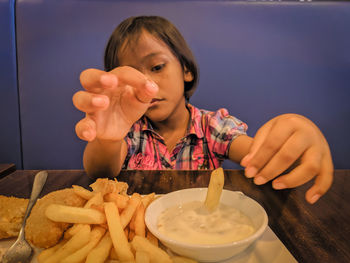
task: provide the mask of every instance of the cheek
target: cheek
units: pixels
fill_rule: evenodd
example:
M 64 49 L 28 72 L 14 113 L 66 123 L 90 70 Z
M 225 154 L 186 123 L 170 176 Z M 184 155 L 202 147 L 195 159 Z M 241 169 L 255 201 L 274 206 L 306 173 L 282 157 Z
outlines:
M 177 92 L 182 94 L 184 91 L 184 78 L 182 70 L 181 72 L 177 71 L 176 74 L 173 74 L 172 80 L 171 84 L 172 82 L 173 89 L 174 87 L 177 91 Z
M 169 69 L 161 74 L 155 74 L 152 76 L 152 80 L 155 81 L 161 91 L 167 92 L 167 94 L 172 94 L 176 96 L 176 97 L 185 95 L 184 94 L 184 78 L 182 70 L 177 68 L 172 67 L 171 69 L 169 66 Z

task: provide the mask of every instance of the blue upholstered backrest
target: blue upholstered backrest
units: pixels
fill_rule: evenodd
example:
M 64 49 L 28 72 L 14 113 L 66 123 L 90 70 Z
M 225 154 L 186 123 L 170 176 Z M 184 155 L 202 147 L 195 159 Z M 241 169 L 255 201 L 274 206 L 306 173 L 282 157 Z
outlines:
M 19 115 L 18 97 L 16 71 L 16 54 L 15 31 L 15 26 L 14 1 L 0 1 L 0 163 L 16 163 L 17 167 L 21 167 L 21 143 Z
M 22 0 L 17 2 L 15 7 L 18 69 L 18 83 L 4 74 L 5 81 L 9 81 L 10 93 L 16 96 L 18 84 L 20 113 L 19 118 L 17 100 L 7 100 L 8 107 L 0 117 L 11 116 L 11 121 L 20 121 L 21 134 L 19 138 L 19 127 L 11 125 L 0 131 L 0 140 L 10 132 L 14 144 L 7 149 L 8 153 L 0 152 L 0 162 L 11 161 L 26 169 L 68 169 L 81 168 L 84 143 L 75 136 L 74 125 L 83 115 L 74 108 L 71 101 L 72 95 L 80 89 L 79 73 L 89 67 L 103 68 L 103 54 L 106 42 L 113 29 L 125 18 L 136 15 L 161 15 L 172 21 L 184 35 L 196 56 L 200 69 L 200 80 L 198 88 L 190 102 L 198 107 L 213 110 L 224 107 L 233 115 L 248 123 L 248 135 L 254 135 L 258 127 L 276 115 L 289 112 L 299 113 L 312 119 L 322 130 L 330 143 L 336 168 L 350 168 L 350 145 L 347 134 L 350 129 L 350 90 L 350 2 L 254 2 L 232 1 L 173 1 L 51 0 L 42 1 Z M 1 68 L 10 68 L 12 56 L 8 61 L 1 61 Z M 0 87 L 1 102 L 8 88 Z M 14 41 L 4 47 L 2 38 L 0 48 L 13 48 Z M 235 167 L 225 163 L 226 168 Z M 19 160 L 18 152 L 22 153 Z M 17 142 L 20 138 L 22 145 Z

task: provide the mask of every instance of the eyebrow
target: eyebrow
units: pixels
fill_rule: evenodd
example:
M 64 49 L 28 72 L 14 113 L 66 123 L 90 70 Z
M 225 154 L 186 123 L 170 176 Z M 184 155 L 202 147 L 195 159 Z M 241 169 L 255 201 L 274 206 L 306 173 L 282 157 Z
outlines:
M 152 58 L 157 56 L 162 55 L 162 52 L 152 52 L 148 54 L 141 59 L 141 63 L 143 63 L 141 64 L 146 63 L 144 62 Z M 130 65 L 126 65 L 137 69 L 137 67 L 133 65 L 129 64 Z
M 142 63 L 147 60 L 151 58 L 155 57 L 163 53 L 159 52 L 153 52 L 143 57 L 141 60 Z

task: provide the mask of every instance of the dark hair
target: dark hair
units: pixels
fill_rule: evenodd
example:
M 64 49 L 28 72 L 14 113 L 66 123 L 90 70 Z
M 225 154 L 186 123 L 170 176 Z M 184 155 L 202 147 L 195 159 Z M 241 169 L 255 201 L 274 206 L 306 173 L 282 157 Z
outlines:
M 116 67 L 120 66 L 118 56 L 120 53 L 122 47 L 128 42 L 137 40 L 140 36 L 143 30 L 144 30 L 161 40 L 167 45 L 179 61 L 183 69 L 192 73 L 193 79 L 191 82 L 185 82 L 184 85 L 185 88 L 184 93 L 187 100 L 191 97 L 195 90 L 197 85 L 199 75 L 195 59 L 190 49 L 178 29 L 170 22 L 164 18 L 157 16 L 138 16 L 128 18 L 119 24 L 110 37 L 105 51 L 104 62 L 105 70 L 110 71 Z

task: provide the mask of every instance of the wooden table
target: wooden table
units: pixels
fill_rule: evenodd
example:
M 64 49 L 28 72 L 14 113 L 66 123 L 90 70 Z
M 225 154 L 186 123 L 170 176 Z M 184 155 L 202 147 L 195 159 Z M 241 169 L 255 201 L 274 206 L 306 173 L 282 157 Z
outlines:
M 15 171 L 16 170 L 16 166 L 13 164 L 0 164 L 0 179 Z
M 225 170 L 225 189 L 241 191 L 259 202 L 266 210 L 269 217 L 269 226 L 292 254 L 300 262 L 350 262 L 350 170 L 336 170 L 334 182 L 329 192 L 314 205 L 309 204 L 304 200 L 305 191 L 310 185 L 310 183 L 296 189 L 276 191 L 272 189 L 271 184 L 260 186 L 254 185 L 250 179 L 246 179 L 241 170 Z M 196 187 L 206 187 L 209 181 L 210 171 L 122 171 L 117 180 L 126 181 L 129 185 L 129 193 L 136 192 L 144 194 L 152 192 L 163 193 L 185 188 Z M 0 180 L 0 194 L 8 196 L 29 197 L 34 176 L 37 171 L 29 170 L 18 170 Z M 49 171 L 48 179 L 41 195 L 47 194 L 52 191 L 68 187 L 74 184 L 88 188 L 93 181 L 86 176 L 83 170 L 72 170 L 66 171 Z

